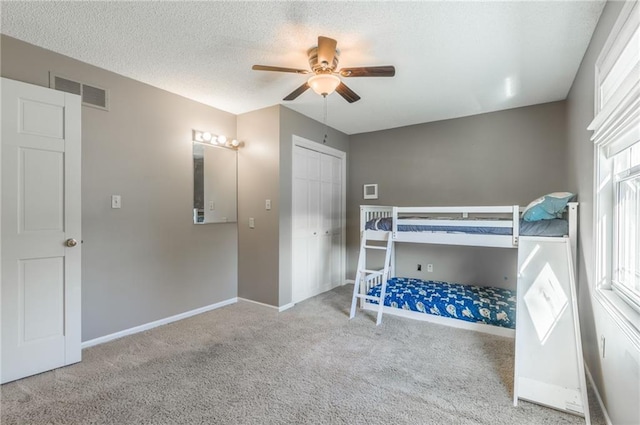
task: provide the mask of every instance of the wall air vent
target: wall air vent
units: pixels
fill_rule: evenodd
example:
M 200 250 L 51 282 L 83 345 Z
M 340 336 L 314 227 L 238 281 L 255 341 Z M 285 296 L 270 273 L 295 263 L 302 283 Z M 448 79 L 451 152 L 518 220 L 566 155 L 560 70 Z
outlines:
M 81 95 L 81 84 L 77 82 L 60 77 L 56 76 L 53 76 L 54 82 L 53 87 L 54 89 L 78 95 Z
M 54 74 L 50 71 L 50 88 L 74 94 L 80 95 L 82 99 L 82 104 L 88 106 L 108 111 L 109 110 L 108 99 L 108 91 L 102 88 L 76 81 Z
M 83 83 L 82 88 L 82 102 L 87 105 L 95 106 L 103 109 L 107 109 L 107 94 L 106 90 L 88 85 Z

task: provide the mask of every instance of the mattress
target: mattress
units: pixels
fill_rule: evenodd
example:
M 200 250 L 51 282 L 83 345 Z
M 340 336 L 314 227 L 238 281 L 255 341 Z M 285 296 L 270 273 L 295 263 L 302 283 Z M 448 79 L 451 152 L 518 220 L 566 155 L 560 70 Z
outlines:
M 450 225 L 398 225 L 398 231 L 403 232 L 435 232 L 454 233 L 477 234 L 508 235 L 512 234 L 512 227 L 478 227 L 456 226 L 454 219 Z M 564 219 L 555 219 L 530 222 L 521 219 L 519 223 L 519 235 L 524 236 L 533 236 L 560 237 L 568 235 L 568 222 Z M 371 220 L 366 223 L 365 229 L 368 230 L 392 231 L 392 217 L 386 217 Z
M 511 290 L 492 287 L 483 287 L 436 281 L 424 281 L 419 279 L 396 277 L 388 280 L 384 302 L 385 306 L 413 311 L 421 313 L 453 318 L 471 322 L 478 322 L 513 329 L 515 328 L 516 308 L 516 292 Z M 379 297 L 381 286 L 372 287 L 368 295 Z M 373 304 L 378 304 L 378 301 L 368 301 Z

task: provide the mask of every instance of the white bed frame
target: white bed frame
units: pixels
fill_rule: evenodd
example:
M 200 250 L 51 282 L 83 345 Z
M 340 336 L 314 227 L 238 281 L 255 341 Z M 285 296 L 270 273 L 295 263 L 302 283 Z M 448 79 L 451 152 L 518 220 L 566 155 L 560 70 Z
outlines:
M 496 247 L 517 249 L 520 238 L 530 238 L 519 234 L 519 221 L 522 209 L 518 205 L 508 206 L 439 207 L 414 207 L 372 206 L 362 205 L 360 209 L 360 237 L 369 240 L 387 241 L 390 236 L 394 242 L 403 242 L 427 244 L 440 244 L 466 246 Z M 459 328 L 483 332 L 501 336 L 514 337 L 516 333 L 513 329 L 422 313 L 384 306 L 383 313 Z M 507 227 L 513 229 L 510 235 L 472 234 L 436 232 L 412 232 L 398 231 L 398 225 L 451 225 L 469 227 Z M 569 232 L 570 243 L 575 266 L 577 234 L 577 220 L 578 202 L 570 202 L 568 206 L 567 216 Z M 393 221 L 392 231 L 366 230 L 365 225 L 369 220 L 390 217 Z M 361 293 L 366 294 L 374 286 L 381 284 L 381 275 L 374 275 L 366 278 L 361 286 Z M 378 305 L 361 298 L 360 307 L 365 310 L 378 311 Z M 395 276 L 395 249 L 392 248 L 390 270 L 390 276 Z M 414 218 L 418 216 L 426 218 Z

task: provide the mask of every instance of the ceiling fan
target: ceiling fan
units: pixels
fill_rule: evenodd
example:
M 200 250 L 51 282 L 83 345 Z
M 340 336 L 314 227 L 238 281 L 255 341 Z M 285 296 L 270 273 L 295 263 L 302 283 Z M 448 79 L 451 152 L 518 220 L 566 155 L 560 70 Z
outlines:
M 350 103 L 360 100 L 359 96 L 342 82 L 339 76 L 344 78 L 355 77 L 391 77 L 395 75 L 395 66 L 378 66 L 343 68 L 338 71 L 339 53 L 336 49 L 337 41 L 328 37 L 318 36 L 318 46 L 308 50 L 310 70 L 261 65 L 253 65 L 252 70 L 283 72 L 302 74 L 313 74 L 306 82 L 283 99 L 287 101 L 294 100 L 311 87 L 316 93 L 325 97 L 335 91 Z

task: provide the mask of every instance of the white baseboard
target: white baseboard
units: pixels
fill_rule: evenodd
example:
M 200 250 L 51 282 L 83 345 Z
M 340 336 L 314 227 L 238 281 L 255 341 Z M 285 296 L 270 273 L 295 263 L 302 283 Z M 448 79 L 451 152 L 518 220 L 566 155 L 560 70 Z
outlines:
M 252 300 L 244 298 L 238 297 L 238 301 L 243 301 L 269 308 L 276 309 L 277 311 L 278 307 L 268 304 Z
M 246 301 L 247 302 L 266 307 L 278 310 L 278 312 L 281 312 L 286 310 L 294 306 L 295 305 L 294 303 L 290 303 L 283 306 L 277 307 L 269 304 L 263 303 L 248 299 L 239 297 L 238 300 Z
M 280 312 L 282 312 L 291 308 L 295 306 L 295 303 L 290 303 L 279 307 L 278 310 Z
M 597 387 L 594 381 L 586 362 L 584 362 L 584 366 L 587 377 L 593 389 L 604 416 L 607 425 L 613 425 L 613 424 L 609 416 L 602 399 L 600 395 Z
M 232 304 L 237 302 L 238 298 L 232 298 L 220 302 L 182 313 L 169 317 L 145 324 L 104 336 L 82 342 L 80 347 L 83 349 L 114 340 L 122 337 L 134 334 L 173 322 L 206 312 Z
M 344 283 L 343 282 L 343 286 L 345 284 L 355 284 L 355 280 L 353 279 L 346 279 Z

